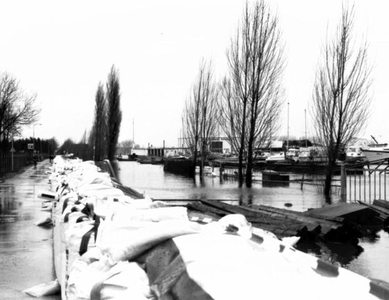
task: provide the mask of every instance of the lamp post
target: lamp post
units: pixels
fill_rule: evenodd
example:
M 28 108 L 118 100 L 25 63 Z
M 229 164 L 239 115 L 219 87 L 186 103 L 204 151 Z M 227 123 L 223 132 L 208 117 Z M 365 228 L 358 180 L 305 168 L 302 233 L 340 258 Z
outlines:
M 15 153 L 14 144 L 14 137 L 12 132 L 11 148 L 11 170 L 13 173 L 14 169 L 14 151 Z
M 33 154 L 35 154 L 35 126 L 43 125 L 40 123 L 36 124 L 33 124 Z

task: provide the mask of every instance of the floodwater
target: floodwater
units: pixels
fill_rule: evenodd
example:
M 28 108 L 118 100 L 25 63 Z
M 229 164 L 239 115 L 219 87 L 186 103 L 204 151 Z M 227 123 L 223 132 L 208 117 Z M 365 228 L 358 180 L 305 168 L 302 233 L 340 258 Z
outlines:
M 255 204 L 259 204 L 299 211 L 305 211 L 311 208 L 320 208 L 326 204 L 325 199 L 321 193 L 321 187 L 315 183 L 314 178 L 305 176 L 303 186 L 301 183 L 302 175 L 290 174 L 290 183 L 282 186 L 263 186 L 260 173 L 254 175 L 255 181 L 252 188 L 238 188 L 236 180 L 223 180 L 218 177 L 207 176 L 203 183 L 186 177 L 164 172 L 162 165 L 140 164 L 136 162 L 119 162 L 119 178 L 122 183 L 143 193 L 154 199 L 168 200 L 173 199 L 221 199 L 236 203 L 240 201 Z M 360 239 L 358 248 L 341 244 L 321 245 L 312 248 L 308 245 L 301 250 L 333 263 L 337 263 L 348 269 L 365 276 L 389 282 L 389 234 L 384 231 L 380 231 L 371 237 Z M 334 195 L 335 202 L 338 196 Z M 219 174 L 217 169 L 214 174 Z
M 276 187 L 272 186 L 263 186 L 261 182 L 261 173 L 254 174 L 254 183 L 252 188 L 237 188 L 237 181 L 233 179 L 227 180 L 222 180 L 218 177 L 206 176 L 204 182 L 200 183 L 197 177 L 197 180 L 163 171 L 163 165 L 140 164 L 135 162 L 119 162 L 119 176 L 122 183 L 150 196 L 154 199 L 209 199 L 238 200 L 253 204 L 260 204 L 283 208 L 292 204 L 292 209 L 296 211 L 304 211 L 309 209 L 322 207 L 325 203 L 325 199 L 318 192 L 319 187 L 311 182 L 312 178 L 304 177 L 305 182 L 302 187 L 300 182 L 293 183 L 293 180 L 300 180 L 303 176 L 290 174 L 290 183 L 280 185 Z M 218 174 L 218 168 L 215 168 L 215 174 Z
M 43 227 L 36 226 L 34 223 L 50 216 L 50 213 L 42 210 L 42 203 L 44 199 L 38 197 L 39 193 L 48 188 L 47 177 L 45 173 L 45 168 L 49 165 L 46 161 L 39 164 L 37 168 L 29 167 L 23 172 L 14 174 L 10 177 L 0 179 L 0 264 L 1 268 L 0 275 L 0 299 L 31 299 L 31 296 L 25 295 L 22 291 L 36 286 L 42 284 L 48 283 L 55 279 L 55 274 L 53 266 L 52 229 Z M 40 297 L 35 299 L 61 299 L 57 294 L 52 296 Z

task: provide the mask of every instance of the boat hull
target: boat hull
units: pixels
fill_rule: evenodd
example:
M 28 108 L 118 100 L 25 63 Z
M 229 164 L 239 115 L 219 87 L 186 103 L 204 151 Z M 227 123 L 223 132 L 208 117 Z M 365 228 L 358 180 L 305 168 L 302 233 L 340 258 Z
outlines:
M 389 159 L 389 150 L 374 150 L 362 149 L 362 151 L 365 156 L 367 161 L 371 163 L 372 162 L 378 162 L 383 161 Z

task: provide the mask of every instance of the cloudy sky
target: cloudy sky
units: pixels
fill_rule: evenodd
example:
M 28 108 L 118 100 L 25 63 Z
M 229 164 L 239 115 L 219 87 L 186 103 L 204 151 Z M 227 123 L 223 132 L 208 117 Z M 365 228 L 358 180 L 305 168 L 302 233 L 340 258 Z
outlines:
M 245 2 L 241 0 L 207 0 L 185 1 L 180 0 L 122 1 L 38 1 L 0 0 L 1 6 L 0 29 L 0 72 L 7 72 L 18 79 L 21 87 L 28 93 L 37 93 L 37 100 L 42 109 L 40 125 L 35 126 L 35 136 L 45 138 L 56 137 L 60 143 L 69 137 L 78 142 L 86 130 L 90 130 L 93 122 L 95 95 L 99 82 L 105 83 L 112 64 L 119 70 L 123 119 L 119 141 L 135 138 L 135 142 L 143 146 L 150 144 L 157 146 L 176 146 L 181 127 L 181 115 L 185 100 L 196 77 L 201 59 L 212 60 L 218 77 L 226 72 L 226 49 L 240 19 Z M 287 103 L 289 102 L 289 134 L 295 137 L 304 137 L 306 127 L 309 135 L 312 131 L 309 108 L 315 72 L 328 31 L 330 36 L 339 21 L 342 3 L 338 0 L 275 0 L 267 2 L 278 12 L 284 41 L 286 65 L 283 81 L 286 94 L 281 135 L 287 135 Z M 386 123 L 388 110 L 389 30 L 388 5 L 386 0 L 365 1 L 361 0 L 349 1 L 355 5 L 356 14 L 354 34 L 367 40 L 369 44 L 369 57 L 373 70 L 371 118 L 363 136 L 373 135 L 378 139 L 389 140 Z M 31 125 L 24 130 L 24 136 L 33 136 L 33 129 Z

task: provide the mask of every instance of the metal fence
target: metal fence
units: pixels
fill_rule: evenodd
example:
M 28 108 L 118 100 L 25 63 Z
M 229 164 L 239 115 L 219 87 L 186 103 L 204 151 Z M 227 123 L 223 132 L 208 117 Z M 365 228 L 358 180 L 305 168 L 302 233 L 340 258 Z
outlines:
M 6 153 L 8 154 L 1 154 L 0 157 L 0 175 L 11 172 L 16 171 L 29 164 L 32 163 L 32 155 L 23 153 L 24 154 L 10 154 Z
M 342 170 L 341 181 L 342 194 L 347 202 L 354 202 L 361 201 L 367 203 L 373 203 L 374 200 L 383 200 L 388 201 L 389 193 L 389 178 L 388 172 L 389 164 L 381 164 L 379 165 L 366 165 L 361 168 L 351 168 L 347 167 Z

